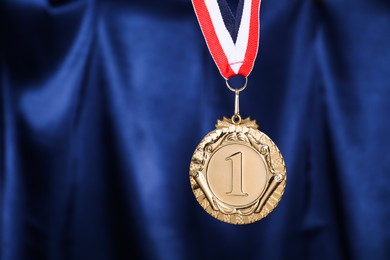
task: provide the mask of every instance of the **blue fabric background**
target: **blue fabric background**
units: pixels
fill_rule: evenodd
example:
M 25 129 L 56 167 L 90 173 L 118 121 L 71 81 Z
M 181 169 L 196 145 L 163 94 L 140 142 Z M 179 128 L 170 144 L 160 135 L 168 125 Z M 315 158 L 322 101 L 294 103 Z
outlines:
M 241 96 L 241 113 L 257 120 L 262 130 L 276 142 L 286 159 L 288 179 L 285 195 L 276 210 L 259 223 L 243 226 L 234 226 L 217 221 L 204 212 L 193 196 L 189 183 L 189 162 L 196 145 L 206 133 L 212 130 L 217 119 L 233 114 L 233 95 L 226 88 L 208 52 L 189 0 L 142 1 L 44 0 L 1 0 L 1 26 L 0 171 L 1 217 L 0 221 L 1 260 L 33 259 L 254 259 L 390 259 L 390 11 L 390 0 L 263 0 L 261 11 L 261 41 L 258 58 L 249 80 L 249 86 Z

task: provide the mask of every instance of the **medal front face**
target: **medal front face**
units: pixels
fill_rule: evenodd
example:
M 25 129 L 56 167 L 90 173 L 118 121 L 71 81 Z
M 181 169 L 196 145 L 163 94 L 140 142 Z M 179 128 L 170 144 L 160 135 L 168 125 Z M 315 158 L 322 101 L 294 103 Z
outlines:
M 257 124 L 249 119 L 244 120 L 238 124 L 229 119 L 217 122 L 216 129 L 205 136 L 194 152 L 190 166 L 190 177 L 191 187 L 198 202 L 210 215 L 222 221 L 233 224 L 246 224 L 258 221 L 268 215 L 276 206 L 282 197 L 286 183 L 286 169 L 282 155 L 271 139 L 259 130 Z

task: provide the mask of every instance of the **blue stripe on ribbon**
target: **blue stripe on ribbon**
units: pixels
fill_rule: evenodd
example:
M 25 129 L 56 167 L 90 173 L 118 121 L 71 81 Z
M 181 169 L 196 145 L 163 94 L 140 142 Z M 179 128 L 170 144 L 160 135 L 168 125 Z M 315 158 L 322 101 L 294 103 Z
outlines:
M 225 0 L 217 0 L 225 26 L 230 34 L 234 43 L 236 42 L 238 34 L 238 29 L 239 31 L 243 11 L 244 1 L 245 0 L 239 0 L 236 11 L 236 15 L 234 16 L 230 7 L 227 1 Z M 234 1 L 228 1 L 231 2 L 236 2 L 236 0 Z

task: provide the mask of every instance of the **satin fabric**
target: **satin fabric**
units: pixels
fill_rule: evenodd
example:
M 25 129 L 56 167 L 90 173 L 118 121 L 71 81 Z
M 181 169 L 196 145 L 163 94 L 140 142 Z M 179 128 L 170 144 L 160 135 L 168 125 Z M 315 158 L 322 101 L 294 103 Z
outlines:
M 234 226 L 219 222 L 204 212 L 193 196 L 189 183 L 189 162 L 196 145 L 206 133 L 212 130 L 217 119 L 233 114 L 233 93 L 228 91 L 208 52 L 189 0 L 176 1 L 2 0 L 1 5 L 1 95 L 0 103 L 1 260 L 33 259 L 311 259 L 390 259 L 390 120 L 390 2 L 386 0 L 264 0 L 261 9 L 261 40 L 259 54 L 247 88 L 241 95 L 241 114 L 257 119 L 261 129 L 273 139 L 285 156 L 288 178 L 285 194 L 275 211 L 259 223 L 243 226 Z

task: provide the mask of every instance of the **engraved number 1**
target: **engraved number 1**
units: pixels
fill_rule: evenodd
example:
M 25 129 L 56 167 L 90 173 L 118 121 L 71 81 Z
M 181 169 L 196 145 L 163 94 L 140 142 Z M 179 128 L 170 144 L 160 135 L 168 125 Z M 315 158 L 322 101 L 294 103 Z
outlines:
M 228 160 L 232 162 L 232 182 L 231 191 L 227 192 L 226 194 L 234 196 L 248 196 L 248 194 L 243 192 L 242 187 L 242 153 L 238 152 L 226 158 L 226 160 Z

